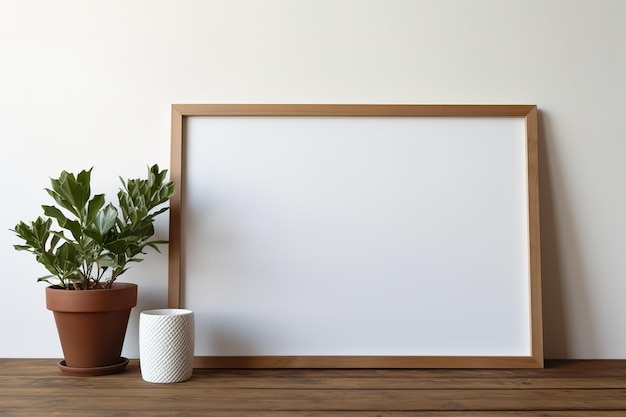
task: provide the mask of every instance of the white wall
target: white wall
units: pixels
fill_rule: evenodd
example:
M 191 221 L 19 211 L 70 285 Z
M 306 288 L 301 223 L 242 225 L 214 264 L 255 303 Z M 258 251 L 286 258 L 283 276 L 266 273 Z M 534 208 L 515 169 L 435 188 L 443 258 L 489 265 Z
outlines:
M 0 357 L 61 357 L 51 313 L 44 308 L 44 286 L 33 279 L 43 273 L 30 256 L 11 249 L 16 240 L 8 230 L 19 220 L 36 216 L 47 197 L 42 189 L 61 169 L 76 170 L 93 166 L 98 190 L 113 192 L 117 187 L 117 176 L 141 175 L 149 163 L 169 164 L 170 103 L 537 103 L 540 110 L 545 337 L 547 358 L 626 358 L 625 303 L 626 200 L 624 182 L 626 175 L 626 2 L 619 0 L 263 0 L 88 0 L 0 0 L 0 175 L 2 179 L 0 261 L 3 268 L 0 296 Z M 140 303 L 132 317 L 124 355 L 137 358 L 137 311 L 165 305 L 167 256 L 151 255 L 127 274 L 124 279 L 140 284 Z M 161 235 L 167 233 L 167 218 L 158 224 Z

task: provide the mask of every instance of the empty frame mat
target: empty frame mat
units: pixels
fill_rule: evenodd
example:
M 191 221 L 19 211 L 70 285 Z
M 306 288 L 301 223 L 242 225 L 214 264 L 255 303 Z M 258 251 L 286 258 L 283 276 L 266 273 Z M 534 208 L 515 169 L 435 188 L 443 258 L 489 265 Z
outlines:
M 194 310 L 196 321 L 195 367 L 382 367 L 543 367 L 539 256 L 536 107 L 503 105 L 478 106 L 372 105 L 173 105 L 172 178 L 179 188 L 171 207 L 169 304 Z

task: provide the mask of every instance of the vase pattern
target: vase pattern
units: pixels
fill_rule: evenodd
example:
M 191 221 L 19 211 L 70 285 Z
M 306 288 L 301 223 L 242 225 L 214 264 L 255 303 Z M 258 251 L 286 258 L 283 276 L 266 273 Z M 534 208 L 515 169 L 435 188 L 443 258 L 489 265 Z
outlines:
M 191 378 L 193 369 L 194 345 L 194 316 L 192 311 L 181 309 L 161 309 L 144 311 L 140 313 L 139 339 L 141 376 L 145 381 L 153 383 L 174 383 L 186 381 Z

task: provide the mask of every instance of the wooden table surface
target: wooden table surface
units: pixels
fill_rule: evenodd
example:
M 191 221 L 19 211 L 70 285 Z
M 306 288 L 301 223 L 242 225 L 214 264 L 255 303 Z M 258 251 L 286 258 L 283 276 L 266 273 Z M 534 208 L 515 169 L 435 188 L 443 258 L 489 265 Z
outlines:
M 53 359 L 0 359 L 0 416 L 38 417 L 43 416 L 111 416 L 163 417 L 167 416 L 260 417 L 276 416 L 281 417 L 480 417 L 583 417 L 609 417 L 626 416 L 626 361 L 547 361 L 544 369 L 505 369 L 483 370 L 425 369 L 413 370 L 358 369 L 350 370 L 300 369 L 215 370 L 196 369 L 191 380 L 176 384 L 153 384 L 142 381 L 138 361 L 132 360 L 125 373 L 89 378 L 62 376 Z

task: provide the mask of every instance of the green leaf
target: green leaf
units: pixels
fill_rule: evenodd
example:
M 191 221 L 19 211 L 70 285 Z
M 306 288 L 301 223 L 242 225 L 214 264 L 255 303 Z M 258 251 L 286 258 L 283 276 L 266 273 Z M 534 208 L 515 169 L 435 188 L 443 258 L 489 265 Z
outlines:
M 65 262 L 69 259 L 70 255 L 75 254 L 75 250 L 74 246 L 66 242 L 58 247 L 54 254 L 55 257 L 60 261 Z
M 100 209 L 104 206 L 105 202 L 105 198 L 104 194 L 95 195 L 89 202 L 86 222 L 87 225 L 90 225 L 95 219 Z
M 56 275 L 59 274 L 59 261 L 57 257 L 53 254 L 49 252 L 41 252 L 37 257 L 37 261 L 43 265 L 49 272 Z
M 45 251 L 46 244 L 50 234 L 50 227 L 52 223 L 51 219 L 44 220 L 42 217 L 38 217 L 37 219 L 29 224 L 22 222 L 18 223 L 13 231 L 15 232 L 17 236 L 24 240 L 25 245 L 20 245 L 20 247 L 26 246 L 32 248 L 33 252 L 37 253 Z
M 167 241 L 152 241 L 145 244 L 155 250 L 158 253 L 162 253 L 157 245 L 160 244 L 164 244 L 169 242 Z
M 68 286 L 73 281 L 81 281 L 82 288 L 88 288 L 100 280 L 111 282 L 127 270 L 129 262 L 140 262 L 147 246 L 159 252 L 158 245 L 166 241 L 149 241 L 154 234 L 154 218 L 169 209 L 168 207 L 157 208 L 174 194 L 174 184 L 166 180 L 167 170 L 160 170 L 156 164 L 148 167 L 148 177 L 122 181 L 122 187 L 118 193 L 119 208 L 107 203 L 103 194 L 91 195 L 90 181 L 92 169 L 80 171 L 77 175 L 64 171 L 56 178 L 50 178 L 51 187 L 45 189 L 57 204 L 43 206 L 45 218 L 41 217 L 30 223 L 19 222 L 12 231 L 23 240 L 22 244 L 14 245 L 15 250 L 31 252 L 50 274 L 39 280 L 49 282 L 59 279 L 61 286 Z M 54 221 L 59 225 L 59 230 L 51 230 Z
M 48 284 L 55 285 L 55 283 L 50 281 L 51 278 L 56 278 L 56 276 L 54 275 L 47 275 L 45 276 L 44 276 L 37 278 L 37 282 L 47 282 Z
M 125 239 L 119 239 L 114 241 L 108 242 L 104 245 L 110 252 L 115 253 L 123 253 L 125 252 L 127 247 L 128 247 L 128 241 Z
M 70 239 L 66 237 L 62 231 L 52 231 L 50 232 L 55 238 L 60 239 L 61 239 L 65 241 L 70 241 Z
M 56 190 L 62 191 L 62 187 L 55 179 L 51 180 L 53 189 L 45 189 L 50 196 L 54 199 L 57 204 L 69 211 L 77 218 L 81 215 L 76 209 L 70 200 L 69 200 Z
M 59 225 L 65 224 L 65 223 L 70 220 L 61 212 L 61 210 L 54 206 L 42 205 L 43 210 L 46 215 L 54 218 L 58 221 Z
M 61 210 L 54 206 L 43 205 L 44 214 L 57 220 L 59 226 L 70 231 L 76 240 L 79 240 L 81 236 L 81 226 L 77 221 L 68 219 L 61 211 Z
M 83 220 L 83 212 L 90 195 L 90 179 L 91 169 L 81 171 L 77 176 L 66 171 L 62 172 L 58 179 L 51 179 L 52 190 L 45 189 L 55 200 L 61 206 L 69 211 L 79 219 Z
M 60 240 L 60 236 L 56 235 L 58 234 L 53 234 L 50 243 L 50 250 L 53 251 Z
M 104 236 L 95 228 L 93 228 L 83 229 L 83 233 L 94 241 L 97 245 L 102 245 L 104 241 Z
M 81 171 L 77 176 L 75 182 L 70 182 L 70 187 L 74 203 L 78 210 L 82 212 L 90 198 L 90 183 L 91 169 Z
M 117 209 L 111 204 L 109 204 L 97 213 L 95 217 L 94 224 L 99 233 L 103 236 L 111 230 L 115 224 L 117 219 L 118 213 Z
M 107 254 L 98 258 L 98 262 L 99 262 L 101 266 L 114 269 L 115 268 L 119 268 L 120 266 L 115 258 L 114 258 L 110 255 Z

